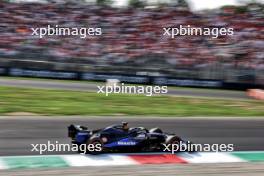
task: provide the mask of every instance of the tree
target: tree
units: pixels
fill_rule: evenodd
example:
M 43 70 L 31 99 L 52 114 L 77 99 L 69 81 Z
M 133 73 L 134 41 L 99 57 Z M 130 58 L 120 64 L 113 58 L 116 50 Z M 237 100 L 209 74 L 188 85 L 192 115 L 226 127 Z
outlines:
M 97 5 L 102 6 L 110 6 L 111 5 L 113 1 L 111 0 L 96 0 Z
M 129 6 L 135 8 L 141 8 L 145 6 L 145 3 L 141 0 L 129 0 Z
M 189 9 L 190 9 L 189 6 L 188 2 L 185 0 L 172 0 L 171 3 L 173 6 L 178 7 Z
M 187 4 L 186 0 L 178 0 L 178 5 L 184 7 L 188 7 L 188 2 Z

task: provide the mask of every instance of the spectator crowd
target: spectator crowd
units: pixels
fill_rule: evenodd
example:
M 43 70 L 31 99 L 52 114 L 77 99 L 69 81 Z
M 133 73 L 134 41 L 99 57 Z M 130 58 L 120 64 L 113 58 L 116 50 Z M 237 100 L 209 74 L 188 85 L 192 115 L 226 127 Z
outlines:
M 166 64 L 174 68 L 180 67 L 185 68 L 197 68 L 215 64 L 221 64 L 226 66 L 256 69 L 264 69 L 264 20 L 263 9 L 258 9 L 258 7 L 251 7 L 248 11 L 242 12 L 236 12 L 235 8 L 231 7 L 212 11 L 195 13 L 185 9 L 167 6 L 156 8 L 125 8 L 121 9 L 91 5 L 75 4 L 56 4 L 52 3 L 44 4 L 34 4 L 8 3 L 0 1 L 0 60 L 7 58 L 15 58 L 37 60 L 44 60 L 58 62 L 73 62 L 81 59 L 84 63 L 112 65 L 134 65 L 148 66 L 153 63 L 162 64 Z M 174 39 L 163 35 L 163 27 L 176 27 L 180 25 L 190 25 L 193 27 L 219 27 L 234 28 L 234 36 L 220 36 L 216 39 L 209 36 L 179 36 Z M 102 36 L 90 36 L 86 38 L 82 38 L 74 36 L 49 36 L 41 38 L 31 35 L 31 28 L 44 27 L 50 25 L 57 25 L 65 27 L 97 27 L 102 28 Z

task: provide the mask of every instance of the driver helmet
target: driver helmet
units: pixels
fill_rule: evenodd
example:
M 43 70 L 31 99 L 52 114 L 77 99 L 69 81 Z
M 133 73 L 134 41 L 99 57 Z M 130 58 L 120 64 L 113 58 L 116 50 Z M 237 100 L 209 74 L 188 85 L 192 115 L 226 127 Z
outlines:
M 129 129 L 128 124 L 127 122 L 122 122 L 122 126 L 123 130 L 127 130 L 126 131 Z

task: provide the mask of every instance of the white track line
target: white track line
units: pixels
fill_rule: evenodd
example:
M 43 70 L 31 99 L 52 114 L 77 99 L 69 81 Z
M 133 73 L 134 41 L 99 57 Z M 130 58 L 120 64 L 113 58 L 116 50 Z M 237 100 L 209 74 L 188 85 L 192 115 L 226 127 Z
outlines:
M 246 161 L 238 157 L 231 155 L 231 153 L 223 153 L 217 152 L 219 153 L 209 152 L 198 152 L 196 153 L 190 153 L 192 154 L 186 153 L 182 153 L 178 155 L 180 157 L 189 163 L 221 163 L 238 162 L 246 162 Z
M 70 155 L 66 156 L 66 155 L 61 157 L 71 166 L 103 166 L 122 165 L 136 165 L 140 163 L 138 163 L 127 156 L 119 155 L 104 155 L 96 156 L 78 155 Z

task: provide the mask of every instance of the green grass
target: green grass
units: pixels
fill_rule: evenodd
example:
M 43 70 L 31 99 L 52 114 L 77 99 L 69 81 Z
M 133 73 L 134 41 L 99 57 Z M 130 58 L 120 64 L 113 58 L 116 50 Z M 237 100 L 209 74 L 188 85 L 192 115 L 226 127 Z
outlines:
M 124 95 L 112 94 L 107 97 L 103 94 L 100 94 L 88 92 L 68 91 L 24 88 L 0 87 L 0 115 L 6 115 L 14 113 L 30 113 L 42 115 L 112 115 L 144 115 L 149 116 L 153 115 L 158 116 L 264 116 L 264 102 L 248 100 L 249 101 L 228 100 L 197 98 L 171 97 L 165 96 L 159 96 L 147 97 L 143 95 Z

